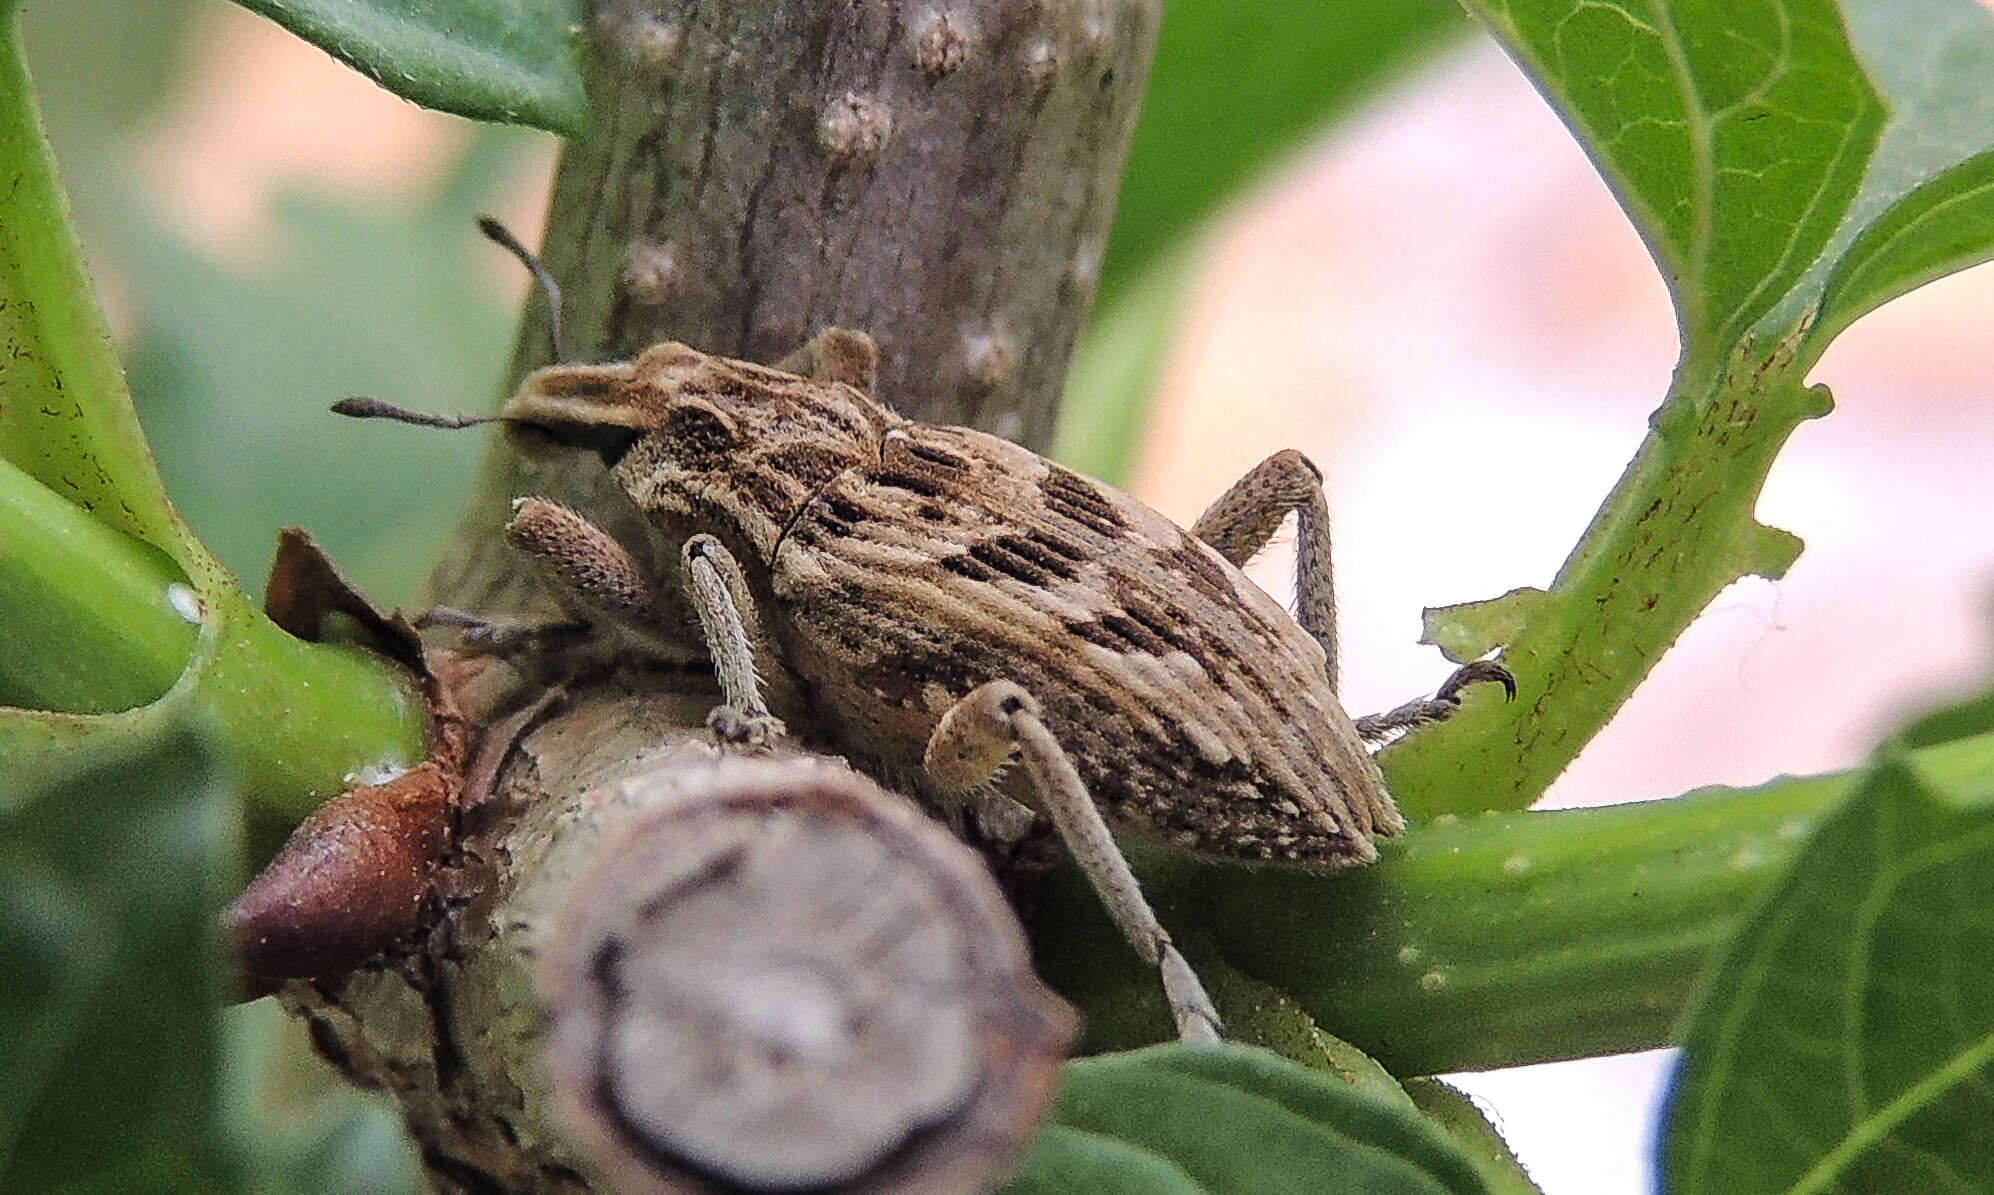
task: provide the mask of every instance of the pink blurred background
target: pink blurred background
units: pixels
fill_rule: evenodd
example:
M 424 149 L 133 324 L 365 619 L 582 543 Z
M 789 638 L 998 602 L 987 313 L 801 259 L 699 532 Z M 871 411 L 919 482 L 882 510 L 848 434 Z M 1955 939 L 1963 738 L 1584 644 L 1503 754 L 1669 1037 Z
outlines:
M 1438 683 L 1449 666 L 1417 640 L 1420 609 L 1546 583 L 1633 451 L 1668 381 L 1676 347 L 1667 295 L 1642 246 L 1578 148 L 1521 76 L 1486 42 L 1439 59 L 1279 172 L 1204 239 L 1188 324 L 1170 358 L 1132 488 L 1183 522 L 1247 468 L 1278 447 L 1302 447 L 1326 471 L 1336 522 L 1347 705 L 1359 712 L 1386 707 Z M 1909 712 L 1985 675 L 1994 554 L 1994 362 L 1980 349 L 1994 306 L 1994 274 L 1979 269 L 1922 290 L 1854 326 L 1817 369 L 1839 400 L 1834 416 L 1802 428 L 1775 467 L 1759 516 L 1804 537 L 1808 549 L 1783 581 L 1746 580 L 1719 597 L 1617 719 L 1553 788 L 1549 804 L 1589 804 L 1668 796 L 1689 788 L 1848 766 Z M 419 204 L 466 139 L 462 126 L 396 100 L 268 24 L 216 3 L 177 110 L 143 145 L 141 166 L 174 226 L 244 271 L 278 250 L 268 210 L 278 190 L 319 187 L 367 204 Z M 1627 1195 L 1648 1190 L 1653 1108 L 1667 1056 L 1650 1054 L 1473 1076 L 1462 1082 L 1488 1105 L 1549 1195 Z M 502 215 L 525 230 L 539 224 L 552 151 Z M 1286 555 L 1276 549 L 1255 566 L 1265 585 L 1285 593 Z M 518 272 L 493 263 L 495 286 L 520 288 Z
M 1541 98 L 1491 44 L 1446 56 L 1331 136 L 1212 232 L 1192 322 L 1172 361 L 1135 481 L 1137 493 L 1182 520 L 1268 451 L 1297 445 L 1325 469 L 1335 516 L 1347 706 L 1380 709 L 1439 683 L 1449 665 L 1417 642 L 1420 609 L 1547 583 L 1629 458 L 1669 381 L 1677 345 L 1667 292 L 1645 249 L 1586 158 Z M 1985 679 L 1994 586 L 1994 360 L 1983 349 L 1994 321 L 1994 273 L 1982 267 L 1915 292 L 1854 325 L 1828 352 L 1812 378 L 1833 387 L 1836 413 L 1801 428 L 1774 467 L 1758 517 L 1803 536 L 1808 548 L 1782 581 L 1747 578 L 1722 594 L 1547 796 L 1546 805 L 1606 804 L 1852 765 L 1911 711 Z M 1669 1055 L 1659 1052 L 1463 1077 L 1459 1082 L 1489 1107 L 1547 1195 L 1629 1195 L 1650 1190 L 1652 1125 Z M 1270 588 L 1287 584 L 1281 552 L 1269 551 L 1253 570 Z

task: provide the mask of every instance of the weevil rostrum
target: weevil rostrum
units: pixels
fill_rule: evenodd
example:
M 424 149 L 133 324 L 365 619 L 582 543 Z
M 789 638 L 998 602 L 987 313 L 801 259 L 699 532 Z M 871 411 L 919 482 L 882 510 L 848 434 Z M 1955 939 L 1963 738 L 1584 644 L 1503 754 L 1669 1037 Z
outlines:
M 1217 1011 L 1144 898 L 1115 838 L 1147 840 L 1205 857 L 1260 863 L 1343 868 L 1375 859 L 1374 839 L 1404 826 L 1365 743 L 1449 715 L 1469 682 L 1514 682 L 1494 663 L 1466 665 L 1435 696 L 1356 722 L 1339 705 L 1327 511 L 1319 472 L 1298 452 L 1277 452 L 1233 486 L 1187 532 L 1126 494 L 989 433 L 904 420 L 872 396 L 875 346 L 863 333 L 831 328 L 775 368 L 719 357 L 669 342 L 624 363 L 552 365 L 531 374 L 495 419 L 598 451 L 658 539 L 634 552 L 573 511 L 540 497 L 517 499 L 508 538 L 544 566 L 567 603 L 596 623 L 683 654 L 686 604 L 696 613 L 727 704 L 717 717 L 737 739 L 793 731 L 944 811 L 974 810 L 987 833 L 1013 834 L 1046 815 L 1137 953 L 1159 973 L 1181 1037 L 1210 1041 L 1221 1032 Z M 1292 511 L 1298 516 L 1298 608 L 1295 617 L 1239 571 Z M 375 403 L 346 404 L 347 413 L 400 415 Z

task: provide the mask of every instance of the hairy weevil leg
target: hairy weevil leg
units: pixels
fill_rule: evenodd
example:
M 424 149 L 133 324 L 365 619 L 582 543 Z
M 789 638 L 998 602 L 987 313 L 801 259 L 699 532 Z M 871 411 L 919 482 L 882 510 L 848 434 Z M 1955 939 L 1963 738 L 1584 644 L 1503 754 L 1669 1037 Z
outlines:
M 1222 1027 L 1217 1011 L 1198 977 L 1161 926 L 1073 764 L 1043 720 L 1039 704 L 1021 686 L 1009 681 L 993 681 L 980 686 L 947 710 L 927 743 L 924 765 L 931 779 L 945 791 L 964 794 L 987 782 L 1018 754 L 1065 846 L 1104 903 L 1110 915 L 1142 960 L 1157 971 L 1181 1039 L 1192 1042 L 1220 1041 Z

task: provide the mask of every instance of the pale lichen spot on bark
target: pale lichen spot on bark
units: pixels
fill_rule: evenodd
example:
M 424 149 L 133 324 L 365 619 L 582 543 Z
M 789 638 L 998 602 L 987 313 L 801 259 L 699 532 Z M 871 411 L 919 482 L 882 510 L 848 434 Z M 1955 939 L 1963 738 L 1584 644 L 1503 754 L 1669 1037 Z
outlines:
M 684 30 L 680 24 L 648 15 L 631 13 L 605 6 L 596 17 L 595 33 L 599 42 L 641 73 L 652 76 L 678 65 L 684 46 Z
M 978 37 L 973 20 L 964 13 L 942 9 L 928 11 L 918 16 L 909 32 L 914 66 L 930 79 L 939 79 L 962 68 L 975 50 Z
M 843 166 L 863 166 L 875 160 L 890 138 L 893 124 L 890 109 L 875 97 L 846 92 L 843 96 L 833 100 L 820 116 L 817 128 L 819 148 Z
M 1001 327 L 993 325 L 964 332 L 963 358 L 965 378 L 974 385 L 985 390 L 995 389 L 1005 381 L 1017 367 L 1019 354 L 1012 337 Z
M 626 250 L 624 261 L 617 274 L 618 289 L 633 303 L 648 306 L 662 305 L 683 291 L 684 277 L 677 242 L 669 240 L 659 242 L 639 237 L 631 241 Z

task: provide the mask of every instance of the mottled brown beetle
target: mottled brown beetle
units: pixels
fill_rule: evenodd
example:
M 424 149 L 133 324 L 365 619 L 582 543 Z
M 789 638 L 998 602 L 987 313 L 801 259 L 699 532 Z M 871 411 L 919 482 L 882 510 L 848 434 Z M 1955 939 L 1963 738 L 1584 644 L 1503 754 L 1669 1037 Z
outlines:
M 906 421 L 873 399 L 874 345 L 863 333 L 831 328 L 773 369 L 662 343 L 626 363 L 553 365 L 531 374 L 495 419 L 602 452 L 614 479 L 655 530 L 654 568 L 574 511 L 542 498 L 517 499 L 508 538 L 547 567 L 566 602 L 595 623 L 631 632 L 670 657 L 686 656 L 686 597 L 722 684 L 726 734 L 749 741 L 789 729 L 953 813 L 972 811 L 988 836 L 1015 836 L 1044 812 L 1141 958 L 1158 970 L 1182 1037 L 1212 1040 L 1220 1028 L 1212 1002 L 1155 917 L 1109 831 L 1214 858 L 1341 868 L 1375 859 L 1374 835 L 1397 833 L 1404 824 L 1364 743 L 1450 715 L 1468 682 L 1514 682 L 1494 663 L 1466 665 L 1436 695 L 1354 723 L 1338 702 L 1328 517 L 1319 472 L 1297 451 L 1274 454 L 1223 495 L 1187 532 L 1126 494 L 986 432 Z M 1238 570 L 1293 510 L 1299 517 L 1298 616 L 1289 614 Z M 339 410 L 456 425 L 485 419 L 439 420 L 351 399 Z M 1003 773 L 1020 756 L 1023 777 Z

